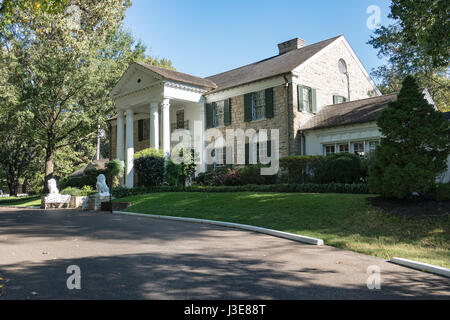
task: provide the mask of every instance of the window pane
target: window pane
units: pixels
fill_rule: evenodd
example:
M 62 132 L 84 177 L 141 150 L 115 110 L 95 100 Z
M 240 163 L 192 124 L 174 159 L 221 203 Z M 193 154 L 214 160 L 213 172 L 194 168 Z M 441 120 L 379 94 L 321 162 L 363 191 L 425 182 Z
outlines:
M 353 144 L 353 152 L 357 155 L 361 157 L 364 157 L 365 154 L 364 149 L 364 143 L 362 142 L 358 142 Z
M 253 120 L 260 120 L 265 119 L 265 91 L 260 91 L 253 94 Z
M 221 101 L 216 103 L 214 118 L 215 122 L 215 127 L 220 127 L 224 126 L 224 113 L 225 101 Z
M 325 147 L 325 154 L 327 155 L 334 154 L 335 152 L 335 145 L 328 145 L 326 146 Z
M 304 110 L 308 112 L 312 112 L 311 107 L 311 88 L 304 87 L 303 90 L 303 98 Z
M 339 148 L 339 153 L 349 153 L 349 144 L 341 144 L 337 147 Z

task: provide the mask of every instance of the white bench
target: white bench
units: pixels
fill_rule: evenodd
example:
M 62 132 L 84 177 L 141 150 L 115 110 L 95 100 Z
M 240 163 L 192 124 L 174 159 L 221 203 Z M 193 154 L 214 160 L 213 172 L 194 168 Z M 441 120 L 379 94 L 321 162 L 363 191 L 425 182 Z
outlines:
M 71 196 L 67 195 L 53 194 L 54 195 L 49 195 L 43 198 L 44 205 L 43 206 L 45 210 L 46 208 L 56 206 L 56 208 L 60 208 L 64 207 L 65 204 L 67 209 L 68 208 L 70 207 Z

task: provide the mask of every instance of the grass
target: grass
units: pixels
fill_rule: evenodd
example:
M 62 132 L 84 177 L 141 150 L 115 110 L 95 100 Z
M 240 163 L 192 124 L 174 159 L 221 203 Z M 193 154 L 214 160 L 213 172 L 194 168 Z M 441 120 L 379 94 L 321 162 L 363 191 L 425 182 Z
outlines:
M 18 206 L 23 207 L 36 206 L 40 206 L 41 204 L 41 197 L 39 196 L 36 196 L 32 197 L 10 197 L 0 198 L 0 207 L 3 206 Z
M 379 211 L 367 203 L 368 195 L 336 194 L 299 194 L 277 193 L 247 193 L 164 193 L 135 196 L 114 200 L 120 202 L 131 202 L 132 206 L 126 211 L 142 213 L 205 219 L 238 223 L 268 228 L 323 239 L 325 244 L 387 259 L 396 256 L 450 268 L 450 217 L 447 216 L 410 219 Z

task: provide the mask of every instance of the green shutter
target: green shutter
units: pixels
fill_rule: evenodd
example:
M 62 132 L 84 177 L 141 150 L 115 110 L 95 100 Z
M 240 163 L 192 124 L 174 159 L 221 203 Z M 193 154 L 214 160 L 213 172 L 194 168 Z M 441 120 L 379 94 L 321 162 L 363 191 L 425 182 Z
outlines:
M 336 95 L 333 95 L 333 104 L 337 104 L 337 101 L 338 99 Z
M 266 90 L 265 91 L 265 104 L 266 102 L 265 109 L 265 115 L 267 119 L 273 118 L 274 116 L 274 97 L 273 88 L 271 88 Z
M 250 161 L 249 160 L 250 156 L 249 152 L 250 152 L 249 144 L 248 142 L 245 146 L 245 165 L 249 165 Z
M 145 120 L 139 120 L 138 123 L 138 141 L 142 141 L 144 140 L 143 137 L 143 121 Z
M 316 89 L 311 89 L 312 97 L 312 113 L 317 113 L 317 94 Z
M 273 141 L 269 140 L 267 142 L 267 156 L 270 158 L 272 155 L 272 142 Z
M 213 108 L 212 104 L 206 104 L 205 109 L 206 107 L 206 128 L 208 129 L 213 128 Z
M 232 121 L 231 106 L 231 99 L 227 99 L 225 100 L 224 113 L 224 125 L 227 126 L 231 125 Z
M 303 86 L 299 85 L 297 86 L 298 90 L 298 110 L 300 111 L 304 111 L 303 93 Z
M 250 122 L 253 120 L 252 109 L 252 95 L 251 93 L 249 94 L 244 95 L 244 121 L 246 122 Z

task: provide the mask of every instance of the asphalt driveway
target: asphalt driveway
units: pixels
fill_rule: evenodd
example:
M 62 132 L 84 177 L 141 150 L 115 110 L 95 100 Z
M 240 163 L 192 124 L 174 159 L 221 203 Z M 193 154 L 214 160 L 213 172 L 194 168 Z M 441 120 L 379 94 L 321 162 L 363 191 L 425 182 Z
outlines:
M 0 214 L 0 299 L 200 299 L 371 299 L 450 298 L 450 279 L 424 273 L 388 263 L 381 259 L 325 246 L 319 247 L 250 232 L 198 224 L 157 220 L 147 218 L 72 211 L 51 211 L 2 208 Z M 69 276 L 66 272 L 68 267 L 75 265 L 81 269 L 81 290 L 68 290 L 66 283 Z M 367 269 L 371 266 L 377 266 L 381 272 L 381 290 L 371 290 L 367 289 Z

